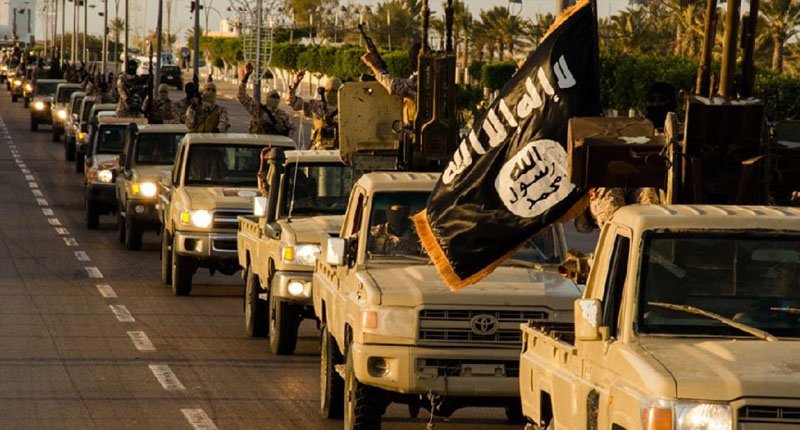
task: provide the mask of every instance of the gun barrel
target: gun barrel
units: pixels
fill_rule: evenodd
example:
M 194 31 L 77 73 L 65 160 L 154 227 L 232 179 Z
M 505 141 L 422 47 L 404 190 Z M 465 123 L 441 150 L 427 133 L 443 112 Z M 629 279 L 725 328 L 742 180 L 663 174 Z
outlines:
M 445 38 L 445 50 L 448 54 L 453 52 L 453 38 L 454 10 L 452 0 L 447 0 L 445 11 L 445 23 L 446 27 Z

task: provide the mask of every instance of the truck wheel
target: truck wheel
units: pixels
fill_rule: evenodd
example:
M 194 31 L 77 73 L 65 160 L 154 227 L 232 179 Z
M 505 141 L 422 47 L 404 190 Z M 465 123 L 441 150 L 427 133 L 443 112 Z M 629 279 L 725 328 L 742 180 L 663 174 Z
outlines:
M 84 158 L 84 154 L 77 153 L 75 159 L 75 169 L 76 173 L 83 173 L 84 171 L 84 165 L 85 161 Z
M 60 142 L 61 130 L 61 129 L 54 126 L 52 129 L 52 142 Z
M 280 355 L 290 355 L 294 352 L 297 342 L 297 336 L 300 320 L 300 315 L 295 305 L 278 300 L 272 295 L 274 289 L 270 289 L 269 304 L 269 327 L 270 349 L 273 354 Z
M 12 95 L 12 102 L 17 102 L 18 100 L 18 96 L 16 95 Z
M 99 220 L 100 216 L 96 208 L 87 200 L 85 206 L 85 217 L 86 227 L 89 229 L 99 229 Z
M 335 340 L 332 335 L 328 332 L 327 328 L 323 326 L 321 338 L 320 357 L 320 411 L 323 418 L 330 419 L 340 419 L 343 417 L 344 399 L 344 381 L 340 375 L 335 371 L 335 366 L 341 364 L 342 358 L 335 344 Z
M 75 159 L 75 146 L 74 142 L 69 139 L 65 139 L 65 157 L 66 161 L 74 161 Z
M 525 421 L 522 411 L 522 407 L 520 403 L 516 403 L 505 407 L 505 414 L 507 419 L 509 423 L 514 424 L 523 424 Z
M 138 227 L 132 217 L 126 216 L 124 219 L 124 230 L 125 240 L 124 242 L 128 250 L 137 251 L 141 250 L 143 233 L 140 227 Z
M 172 241 L 170 235 L 166 230 L 162 229 L 161 258 L 161 279 L 163 285 L 170 285 L 172 281 L 172 264 L 170 246 Z
M 122 216 L 122 211 L 118 209 L 117 216 L 117 238 L 119 243 L 124 244 L 126 239 L 125 234 L 125 217 Z
M 344 430 L 379 430 L 381 426 L 381 394 L 379 389 L 363 384 L 356 379 L 352 354 L 352 350 L 350 349 L 347 356 L 345 377 L 344 400 Z
M 268 326 L 267 307 L 265 302 L 259 299 L 258 295 L 261 289 L 258 276 L 253 273 L 252 269 L 248 268 L 245 286 L 245 310 L 244 308 L 246 330 L 249 336 L 254 337 L 266 337 Z
M 31 119 L 30 124 L 30 131 L 33 132 L 37 132 L 38 130 L 38 124 L 35 120 Z
M 28 108 L 29 106 L 30 101 L 29 98 L 25 97 L 23 100 L 23 107 Z
M 175 296 L 186 296 L 190 295 L 192 287 L 192 278 L 194 271 L 194 267 L 193 263 L 189 257 L 184 257 L 176 253 L 177 248 L 173 242 L 172 251 L 172 289 Z

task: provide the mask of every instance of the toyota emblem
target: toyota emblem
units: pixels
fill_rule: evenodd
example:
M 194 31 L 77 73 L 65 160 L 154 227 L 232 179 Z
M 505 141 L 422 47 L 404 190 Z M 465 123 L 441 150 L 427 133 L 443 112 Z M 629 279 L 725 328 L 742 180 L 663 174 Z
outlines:
M 470 321 L 470 326 L 473 333 L 480 336 L 489 336 L 493 335 L 498 331 L 499 325 L 497 318 L 491 315 L 485 314 L 480 314 L 473 317 Z

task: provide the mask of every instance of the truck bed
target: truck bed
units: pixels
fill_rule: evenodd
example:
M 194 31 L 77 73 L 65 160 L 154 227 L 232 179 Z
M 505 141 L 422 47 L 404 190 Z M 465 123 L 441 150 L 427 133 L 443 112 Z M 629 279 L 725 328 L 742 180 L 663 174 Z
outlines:
M 237 250 L 240 267 L 247 269 L 247 258 L 248 252 L 255 257 L 258 247 L 257 241 L 261 238 L 262 232 L 259 223 L 259 217 L 251 215 L 246 216 L 238 216 L 237 246 Z

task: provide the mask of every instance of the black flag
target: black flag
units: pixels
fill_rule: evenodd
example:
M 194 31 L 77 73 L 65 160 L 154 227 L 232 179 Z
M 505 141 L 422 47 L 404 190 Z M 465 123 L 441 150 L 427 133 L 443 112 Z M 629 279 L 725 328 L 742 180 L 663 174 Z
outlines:
M 563 13 L 511 80 L 507 83 L 489 109 L 460 145 L 431 194 L 426 210 L 414 216 L 416 229 L 427 252 L 432 258 L 447 285 L 454 290 L 480 281 L 528 239 L 545 227 L 571 214 L 582 202 L 583 193 L 570 183 L 567 171 L 567 128 L 570 117 L 597 116 L 601 113 L 595 19 L 588 0 L 584 0 Z

